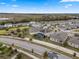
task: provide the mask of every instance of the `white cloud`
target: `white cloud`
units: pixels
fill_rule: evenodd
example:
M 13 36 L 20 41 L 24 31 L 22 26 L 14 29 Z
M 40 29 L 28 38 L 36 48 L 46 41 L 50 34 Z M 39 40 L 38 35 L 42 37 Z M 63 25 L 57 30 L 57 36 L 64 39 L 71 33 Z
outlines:
M 2 5 L 7 4 L 5 2 L 1 2 L 0 4 Z
M 79 0 L 62 0 L 59 2 L 79 2 Z
M 12 7 L 20 7 L 17 5 L 12 5 Z
M 13 0 L 11 1 L 15 1 L 17 0 Z
M 63 7 L 67 8 L 72 7 L 72 4 L 68 4 Z

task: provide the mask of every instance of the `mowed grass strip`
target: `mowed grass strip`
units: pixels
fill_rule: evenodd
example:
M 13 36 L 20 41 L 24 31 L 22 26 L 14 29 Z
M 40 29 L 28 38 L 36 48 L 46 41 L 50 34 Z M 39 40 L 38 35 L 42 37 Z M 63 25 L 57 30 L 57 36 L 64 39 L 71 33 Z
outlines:
M 21 27 L 13 27 L 8 29 L 10 30 L 14 30 L 21 29 L 21 30 L 26 28 L 27 29 L 31 28 L 28 26 L 23 26 Z M 7 33 L 6 29 L 1 29 L 0 31 L 0 35 L 5 35 Z
M 8 32 L 6 30 L 0 30 L 0 35 L 4 35 Z

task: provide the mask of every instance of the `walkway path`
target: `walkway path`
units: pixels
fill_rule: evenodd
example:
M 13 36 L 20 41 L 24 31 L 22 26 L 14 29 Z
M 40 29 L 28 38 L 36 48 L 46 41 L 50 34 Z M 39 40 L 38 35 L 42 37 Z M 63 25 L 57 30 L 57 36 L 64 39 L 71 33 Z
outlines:
M 74 51 L 77 55 L 78 58 L 79 56 L 79 52 L 77 52 L 73 50 L 66 48 L 53 44 L 46 42 L 33 39 L 33 42 L 46 46 L 57 49 L 61 51 L 65 52 L 69 54 L 72 54 L 73 55 Z M 24 38 L 27 40 L 29 40 L 29 38 Z
M 12 59 L 16 59 L 16 58 L 18 54 L 18 53 L 11 58 Z

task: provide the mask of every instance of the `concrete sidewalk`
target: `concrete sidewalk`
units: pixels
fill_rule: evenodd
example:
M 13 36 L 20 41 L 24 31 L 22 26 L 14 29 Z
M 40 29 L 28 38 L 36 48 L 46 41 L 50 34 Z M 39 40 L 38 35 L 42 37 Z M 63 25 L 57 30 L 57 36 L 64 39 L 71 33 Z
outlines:
M 16 50 L 18 51 L 34 59 L 40 59 L 37 57 L 33 56 L 33 55 L 26 52 L 22 50 L 18 49 Z
M 18 54 L 18 53 L 11 58 L 12 59 L 16 59 L 16 58 Z
M 79 56 L 79 52 L 77 52 L 73 50 L 66 48 L 53 44 L 46 42 L 33 39 L 33 41 L 32 42 L 46 46 L 48 46 L 48 47 L 57 49 L 66 53 L 73 55 L 73 53 L 76 53 L 78 58 Z M 25 38 L 25 40 L 29 40 L 29 38 Z

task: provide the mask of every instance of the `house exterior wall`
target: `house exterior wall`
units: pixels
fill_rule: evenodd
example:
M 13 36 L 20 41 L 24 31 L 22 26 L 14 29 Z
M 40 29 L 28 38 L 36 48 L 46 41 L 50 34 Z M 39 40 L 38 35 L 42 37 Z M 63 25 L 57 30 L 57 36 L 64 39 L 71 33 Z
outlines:
M 56 39 L 52 38 L 50 38 L 50 40 L 58 43 L 63 44 L 63 43 Z
M 50 38 L 51 41 L 58 42 L 56 39 L 52 38 Z
M 71 43 L 73 42 L 68 42 L 68 45 L 75 48 L 79 48 L 79 45 L 77 44 Z

